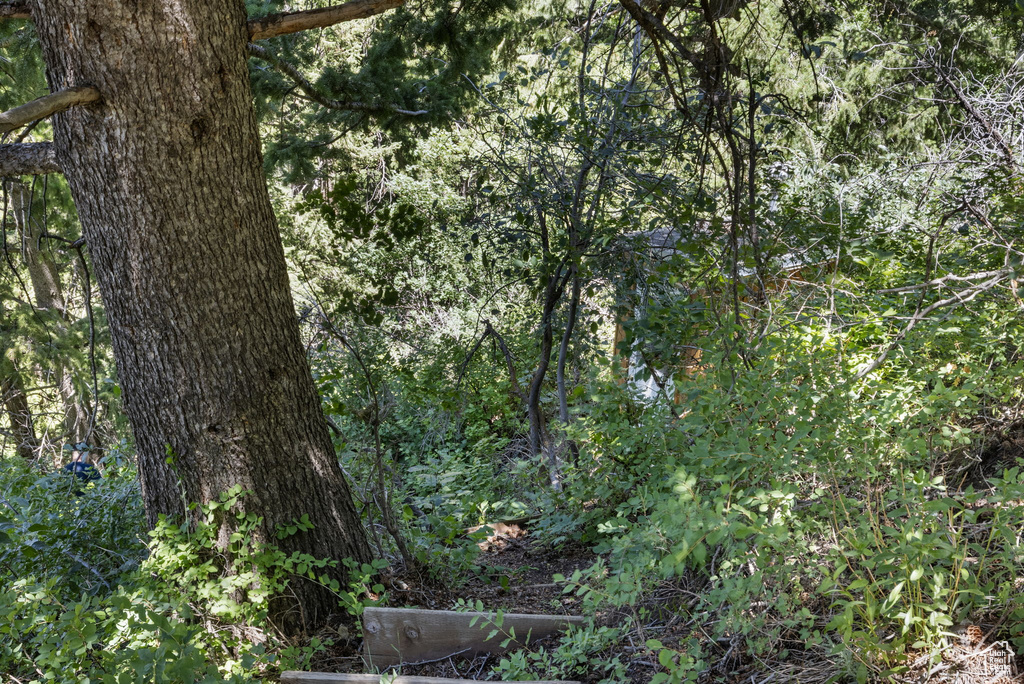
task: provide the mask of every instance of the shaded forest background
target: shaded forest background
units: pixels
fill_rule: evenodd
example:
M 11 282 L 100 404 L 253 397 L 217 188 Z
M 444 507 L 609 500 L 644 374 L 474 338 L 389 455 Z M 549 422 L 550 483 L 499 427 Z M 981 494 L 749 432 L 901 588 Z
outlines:
M 1021 315 L 1024 6 L 1017 0 L 850 4 L 811 1 L 423 2 L 372 18 L 257 42 L 249 51 L 264 157 L 306 349 L 338 453 L 377 560 L 352 566 L 329 626 L 300 636 L 279 633 L 269 605 L 298 576 L 317 578 L 330 560 L 288 555 L 247 538 L 244 513 L 236 536 L 220 541 L 216 521 L 247 495 L 239 489 L 148 529 L 102 306 L 68 188 L 60 175 L 4 178 L 2 197 L 4 244 L 0 274 L 0 440 L 0 669 L 10 681 L 178 682 L 271 679 L 282 670 L 352 666 L 362 608 L 376 604 L 446 607 L 488 585 L 493 599 L 530 577 L 557 585 L 552 611 L 579 610 L 589 622 L 560 639 L 489 661 L 480 675 L 607 682 L 915 680 L 941 667 L 953 633 L 968 624 L 1024 650 L 1021 527 L 1024 506 Z M 0 111 L 48 92 L 33 26 L 21 20 L 0 22 Z M 492 560 L 464 530 L 481 523 L 528 519 L 530 553 L 513 569 Z M 82 489 L 60 469 L 76 453 L 90 454 L 104 478 Z M 5 143 L 49 140 L 44 122 L 9 134 Z M 283 3 L 247 0 L 250 17 L 281 11 Z M 536 578 L 531 563 L 560 573 Z

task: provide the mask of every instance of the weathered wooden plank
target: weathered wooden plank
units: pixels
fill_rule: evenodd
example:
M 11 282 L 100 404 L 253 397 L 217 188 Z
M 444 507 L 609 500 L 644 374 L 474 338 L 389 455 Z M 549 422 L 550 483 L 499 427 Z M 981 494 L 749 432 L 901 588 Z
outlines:
M 281 674 L 280 684 L 480 684 L 476 680 L 454 679 L 431 677 L 364 674 L 312 673 L 288 671 Z M 521 682 L 518 684 L 581 684 L 575 681 L 547 681 L 539 681 Z
M 497 614 L 491 613 L 441 611 L 417 609 L 367 608 L 363 615 L 364 647 L 364 660 L 368 666 L 380 668 L 404 663 L 409 664 L 432 661 L 451 656 L 460 655 L 469 657 L 483 653 L 501 653 L 523 647 L 527 642 L 547 637 L 565 630 L 570 626 L 583 624 L 583 617 L 547 615 L 504 614 L 500 629 L 496 624 Z M 486 638 L 495 630 L 499 632 L 490 639 Z M 502 646 L 514 634 L 515 638 Z

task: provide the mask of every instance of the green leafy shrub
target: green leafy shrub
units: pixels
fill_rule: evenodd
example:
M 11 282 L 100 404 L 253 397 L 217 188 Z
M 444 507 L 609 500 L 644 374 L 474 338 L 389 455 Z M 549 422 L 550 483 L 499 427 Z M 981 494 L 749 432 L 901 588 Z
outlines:
M 1017 549 L 1015 526 L 1021 515 L 1021 477 L 1017 469 L 990 480 L 984 492 L 952 485 L 932 470 L 948 466 L 962 483 L 965 466 L 952 463 L 953 454 L 976 448 L 978 439 L 969 422 L 988 405 L 1019 394 L 1020 362 L 994 353 L 984 334 L 958 347 L 936 347 L 926 340 L 927 355 L 912 365 L 894 359 L 885 370 L 855 381 L 851 372 L 836 373 L 837 338 L 825 328 L 804 322 L 764 339 L 760 353 L 741 368 L 708 363 L 703 372 L 676 381 L 687 402 L 681 407 L 631 405 L 620 388 L 594 383 L 573 432 L 581 457 L 566 476 L 566 491 L 558 507 L 537 527 L 551 539 L 574 538 L 593 544 L 602 561 L 558 580 L 581 601 L 587 615 L 617 610 L 626 617 L 618 629 L 638 635 L 667 614 L 692 626 L 692 636 L 644 638 L 660 682 L 692 681 L 711 668 L 728 668 L 722 652 L 783 661 L 796 647 L 832 662 L 837 677 L 894 676 L 923 653 L 938 658 L 951 625 L 991 616 L 1020 648 L 1024 613 L 1015 579 L 1024 569 L 1024 559 Z M 568 654 L 562 662 L 547 650 L 550 666 L 579 676 L 581 667 L 596 679 L 600 669 Z M 509 656 L 501 667 L 525 674 L 538 653 Z M 647 603 L 654 592 L 678 597 L 668 606 Z M 848 370 L 864 362 L 849 346 L 843 363 Z M 579 647 L 568 634 L 561 643 L 570 650 Z
M 133 472 L 108 471 L 108 477 L 82 488 L 80 481 L 64 471 L 41 475 L 19 459 L 0 461 L 0 565 L 11 579 L 30 576 L 54 579 L 53 591 L 63 598 L 102 594 L 110 591 L 123 577 L 137 569 L 146 553 L 142 504 Z
M 887 490 L 876 505 L 844 498 L 836 515 L 836 529 L 844 544 L 833 551 L 835 572 L 820 588 L 835 598 L 836 615 L 828 625 L 848 644 L 876 657 L 880 666 L 893 667 L 896 673 L 910 651 L 932 651 L 938 659 L 938 649 L 951 627 L 991 610 L 999 613 L 1016 636 L 1011 639 L 1018 650 L 1024 645 L 1019 626 L 1024 622 L 1024 596 L 1019 592 L 1017 579 L 1024 561 L 1019 549 L 1015 529 L 1024 512 L 1024 479 L 1018 469 L 1009 470 L 984 497 L 972 490 L 961 493 L 950 493 L 940 477 L 932 477 L 917 471 L 903 488 Z
M 51 532 L 66 523 L 75 532 L 77 518 L 67 511 L 90 510 L 90 496 L 102 499 L 124 489 L 138 496 L 133 479 L 126 482 L 110 477 L 88 488 L 80 498 L 67 493 L 69 503 L 39 500 L 33 508 L 34 498 L 68 485 L 58 476 L 33 476 L 28 472 L 7 473 L 8 492 L 21 491 L 26 520 L 6 523 L 5 561 L 25 570 L 21 576 L 10 575 L 0 589 L 0 669 L 23 682 L 74 681 L 110 684 L 145 681 L 173 684 L 199 682 L 248 682 L 282 669 L 303 669 L 326 644 L 315 638 L 301 647 L 281 642 L 267 621 L 269 603 L 296 575 L 324 583 L 339 595 L 339 603 L 355 614 L 360 613 L 370 591 L 381 593 L 384 587 L 370 583 L 381 562 L 356 569 L 353 586 L 341 587 L 322 572 L 332 562 L 297 554 L 287 555 L 271 545 L 254 541 L 259 521 L 235 506 L 244 493 L 238 486 L 204 507 L 192 506 L 190 522 L 173 524 L 163 518 L 151 532 L 148 547 L 138 544 L 137 567 L 111 569 L 100 586 L 63 575 L 60 568 L 75 567 L 61 559 L 73 546 L 61 547 L 65 536 Z M 223 550 L 217 545 L 222 515 L 236 516 L 236 530 Z M 45 530 L 31 517 L 45 515 L 49 521 Z M 293 524 L 296 531 L 309 523 L 301 519 Z M 37 535 L 27 541 L 20 535 Z

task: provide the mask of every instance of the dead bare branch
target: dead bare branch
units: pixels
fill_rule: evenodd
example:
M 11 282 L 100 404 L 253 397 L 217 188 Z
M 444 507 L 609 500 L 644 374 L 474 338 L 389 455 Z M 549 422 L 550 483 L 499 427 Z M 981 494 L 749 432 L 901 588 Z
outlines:
M 907 324 L 896 336 L 881 354 L 858 373 L 854 378 L 861 379 L 884 363 L 888 356 L 916 325 L 927 318 L 930 314 L 939 309 L 948 307 L 953 308 L 964 305 L 972 300 L 978 295 L 995 287 L 1009 276 L 1012 272 L 1007 268 L 988 280 L 955 293 L 948 298 L 937 301 L 915 313 L 909 320 Z
M 50 94 L 9 110 L 0 114 L 0 135 L 63 111 L 75 106 L 79 106 L 95 102 L 100 99 L 100 94 L 97 89 L 90 87 L 77 87 Z
M 505 358 L 508 370 L 511 387 L 511 393 L 522 401 L 526 402 L 526 397 L 518 382 L 514 359 L 504 339 L 492 326 L 489 321 L 484 320 L 485 330 L 468 354 L 461 367 L 456 385 L 457 392 L 461 385 L 470 362 L 485 340 L 489 337 L 494 338 Z
M 996 276 L 1005 276 L 1013 273 L 1012 269 L 1006 268 L 997 270 L 979 272 L 962 276 L 951 274 L 925 282 L 896 288 L 890 288 L 877 291 L 882 294 L 902 293 L 919 290 L 924 288 L 941 287 L 947 283 L 955 281 L 959 282 L 979 280 Z
M 251 40 L 260 40 L 316 28 L 322 28 L 357 19 L 373 16 L 403 5 L 406 0 L 353 0 L 342 5 L 306 11 L 276 14 L 248 21 L 248 26 Z

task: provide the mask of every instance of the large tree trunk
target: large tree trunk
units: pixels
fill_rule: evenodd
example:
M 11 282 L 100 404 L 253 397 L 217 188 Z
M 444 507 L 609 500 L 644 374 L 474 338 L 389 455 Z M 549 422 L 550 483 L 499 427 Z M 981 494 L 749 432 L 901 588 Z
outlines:
M 149 0 L 143 3 L 102 0 L 35 0 L 33 13 L 53 90 L 88 84 L 101 90 L 102 102 L 54 117 L 55 146 L 76 203 L 106 310 L 127 413 L 136 438 L 143 495 L 149 520 L 184 513 L 183 502 L 207 502 L 236 484 L 251 492 L 240 505 L 264 518 L 262 539 L 321 558 L 368 560 L 371 554 L 335 454 L 300 341 L 280 238 L 265 183 L 246 63 L 247 20 L 242 0 Z M 332 595 L 310 582 L 297 581 L 298 608 L 306 625 L 321 619 L 338 606 Z M 307 513 L 315 528 L 277 541 L 274 531 Z

